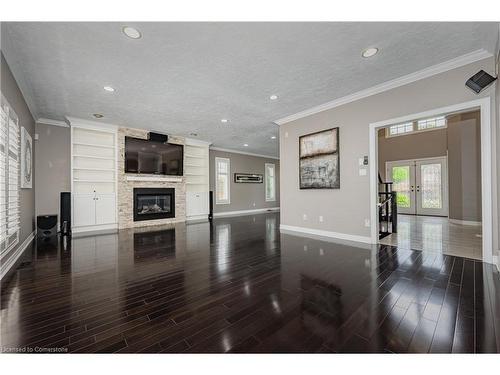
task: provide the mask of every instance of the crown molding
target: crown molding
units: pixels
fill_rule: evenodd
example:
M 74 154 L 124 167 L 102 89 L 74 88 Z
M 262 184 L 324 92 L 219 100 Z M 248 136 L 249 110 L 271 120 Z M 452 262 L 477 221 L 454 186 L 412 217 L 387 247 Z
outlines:
M 210 147 L 210 150 L 226 152 L 231 153 L 241 154 L 246 155 L 260 157 L 264 158 L 271 159 L 279 160 L 279 157 L 266 155 L 253 153 L 236 150 L 223 148 L 214 147 Z
M 494 56 L 483 48 L 447 61 L 434 65 L 413 73 L 391 80 L 334 100 L 291 115 L 274 121 L 275 124 L 280 125 L 324 111 L 331 109 L 374 95 L 399 87 L 454 69 Z
M 69 122 L 70 126 L 80 126 L 92 128 L 99 130 L 100 129 L 116 130 L 121 126 L 113 124 L 104 122 L 103 122 L 84 119 L 68 116 L 66 116 L 67 121 Z
M 64 127 L 69 127 L 69 124 L 64 121 L 51 119 L 43 118 L 39 118 L 36 120 L 36 124 L 41 124 L 57 126 Z
M 186 137 L 185 139 L 185 143 L 186 145 L 203 146 L 209 146 L 213 143 L 210 141 L 205 141 L 197 139 L 190 138 Z

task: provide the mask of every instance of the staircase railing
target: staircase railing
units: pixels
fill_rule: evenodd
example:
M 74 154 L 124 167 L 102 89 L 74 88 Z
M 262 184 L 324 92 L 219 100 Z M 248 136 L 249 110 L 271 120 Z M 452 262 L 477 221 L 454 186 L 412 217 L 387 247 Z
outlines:
M 379 186 L 384 190 L 379 192 L 378 214 L 379 216 L 379 240 L 393 233 L 397 233 L 397 193 L 393 189 L 393 182 L 383 182 L 379 173 Z

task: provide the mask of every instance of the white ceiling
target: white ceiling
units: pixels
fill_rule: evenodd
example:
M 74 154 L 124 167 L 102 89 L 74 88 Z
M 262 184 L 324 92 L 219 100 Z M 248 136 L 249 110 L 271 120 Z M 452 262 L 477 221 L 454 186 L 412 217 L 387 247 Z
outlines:
M 35 117 L 62 120 L 68 115 L 93 120 L 92 113 L 102 113 L 104 122 L 186 136 L 197 132 L 198 139 L 212 141 L 214 146 L 268 155 L 278 155 L 278 141 L 270 138 L 278 135 L 278 128 L 272 121 L 482 48 L 493 52 L 498 25 L 494 23 L 122 23 L 1 23 L 2 51 Z M 121 29 L 125 24 L 134 26 L 142 32 L 142 39 L 135 40 L 125 37 Z M 363 49 L 374 45 L 381 50 L 375 57 L 366 60 L 360 56 Z M 117 89 L 113 94 L 103 91 L 105 84 Z M 279 100 L 269 101 L 270 94 L 278 94 Z M 221 118 L 230 119 L 226 125 L 220 122 Z

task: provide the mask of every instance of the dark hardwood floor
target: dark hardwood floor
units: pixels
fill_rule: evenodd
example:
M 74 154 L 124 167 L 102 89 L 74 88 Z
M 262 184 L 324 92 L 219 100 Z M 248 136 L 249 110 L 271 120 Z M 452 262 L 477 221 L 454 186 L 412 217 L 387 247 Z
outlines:
M 167 353 L 244 352 L 284 353 L 288 352 L 351 353 L 379 352 L 450 353 L 499 352 L 500 304 L 500 279 L 495 267 L 477 261 L 434 253 L 403 250 L 387 246 L 371 250 L 279 233 L 279 214 L 273 214 L 217 219 L 212 223 L 181 224 L 171 228 L 156 227 L 145 230 L 125 230 L 115 234 L 77 238 L 70 243 L 40 243 L 32 249 L 30 261 L 22 265 L 1 292 L 1 344 L 4 352 L 16 347 L 31 351 L 49 351 L 103 353 L 163 352 Z

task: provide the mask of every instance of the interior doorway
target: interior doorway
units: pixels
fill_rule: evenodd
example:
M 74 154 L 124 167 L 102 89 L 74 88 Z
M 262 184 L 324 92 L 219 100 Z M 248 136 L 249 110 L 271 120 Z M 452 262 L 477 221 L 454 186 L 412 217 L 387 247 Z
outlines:
M 375 161 L 371 166 L 371 189 L 374 205 L 371 209 L 371 218 L 378 226 L 372 229 L 372 238 L 376 236 L 375 242 L 394 245 L 405 248 L 434 251 L 491 262 L 492 233 L 491 200 L 491 176 L 489 168 L 491 161 L 489 138 L 490 130 L 489 103 L 485 98 L 476 101 L 422 113 L 370 125 L 370 156 Z M 380 141 L 394 145 L 398 139 L 408 139 L 417 135 L 421 136 L 418 141 L 407 142 L 395 147 L 397 155 L 381 155 Z M 394 190 L 397 212 L 393 216 L 391 212 L 380 214 L 380 201 L 388 207 L 386 190 Z M 389 221 L 394 218 L 397 225 L 397 233 L 379 237 L 378 230 L 385 225 L 390 228 Z M 436 151 L 436 144 L 445 147 Z
M 393 189 L 397 194 L 397 209 L 398 213 L 403 214 L 437 216 L 448 217 L 448 186 L 447 157 L 437 157 L 435 158 L 428 158 L 409 160 L 392 161 L 386 162 L 386 178 L 393 182 Z

